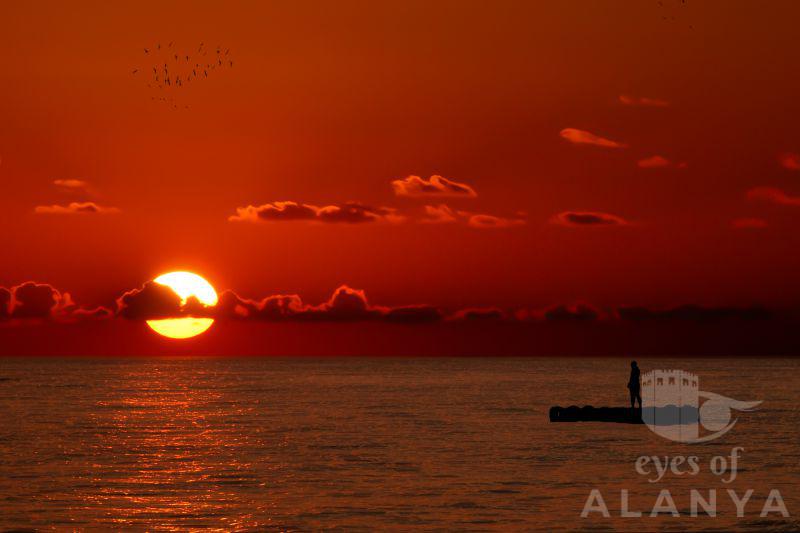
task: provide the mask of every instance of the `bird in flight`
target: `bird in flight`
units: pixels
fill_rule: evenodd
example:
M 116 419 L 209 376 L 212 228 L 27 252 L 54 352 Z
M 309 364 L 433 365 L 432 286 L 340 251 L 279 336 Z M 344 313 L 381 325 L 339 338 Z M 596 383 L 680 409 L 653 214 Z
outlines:
M 157 58 L 158 63 L 148 65 L 153 69 L 152 77 L 145 75 L 145 84 L 149 90 L 159 90 L 161 95 L 150 96 L 151 100 L 161 102 L 174 109 L 189 108 L 169 95 L 177 95 L 177 89 L 189 89 L 188 85 L 192 80 L 205 79 L 211 78 L 218 66 L 221 70 L 226 63 L 232 68 L 233 62 L 230 48 L 224 48 L 221 44 L 213 48 L 206 48 L 204 41 L 199 44 L 197 51 L 201 56 L 207 56 L 216 52 L 216 61 L 207 59 L 202 64 L 198 61 L 192 66 L 191 62 L 192 57 L 172 40 L 162 48 L 160 41 L 154 47 L 143 47 L 144 54 L 149 57 Z M 138 75 L 140 71 L 147 72 L 147 65 L 141 65 L 130 68 L 131 75 Z M 198 76 L 202 71 L 203 77 Z

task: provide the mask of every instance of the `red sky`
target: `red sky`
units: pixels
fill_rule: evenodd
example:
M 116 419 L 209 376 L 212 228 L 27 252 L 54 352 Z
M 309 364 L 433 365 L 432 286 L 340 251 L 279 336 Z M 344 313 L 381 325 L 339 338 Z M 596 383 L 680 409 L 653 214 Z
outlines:
M 231 289 L 248 298 L 298 292 L 308 303 L 321 303 L 342 283 L 366 290 L 371 302 L 392 306 L 427 303 L 453 310 L 472 306 L 533 309 L 585 300 L 596 307 L 677 305 L 795 307 L 800 295 L 800 160 L 784 155 L 800 153 L 796 25 L 800 7 L 796 2 L 636 1 L 625 2 L 205 2 L 27 2 L 4 7 L 0 77 L 1 286 L 11 287 L 30 280 L 51 284 L 83 306 L 112 305 L 118 296 L 163 272 L 184 268 L 202 274 L 220 290 Z M 320 207 L 356 202 L 405 219 L 354 224 L 325 221 L 229 221 L 238 208 L 288 201 Z M 179 53 L 196 54 L 201 41 L 214 58 L 216 46 L 229 51 L 235 65 L 178 88 L 148 89 L 158 42 L 166 50 L 170 41 Z M 396 196 L 391 181 L 436 175 L 473 188 L 475 196 Z M 75 202 L 92 202 L 115 212 L 68 214 L 35 212 Z M 423 222 L 425 206 L 447 205 L 457 220 L 435 224 Z M 499 216 L 501 227 L 473 227 L 468 222 L 475 215 Z M 82 180 L 86 187 L 59 187 L 54 180 Z M 178 109 L 150 97 L 173 97 Z

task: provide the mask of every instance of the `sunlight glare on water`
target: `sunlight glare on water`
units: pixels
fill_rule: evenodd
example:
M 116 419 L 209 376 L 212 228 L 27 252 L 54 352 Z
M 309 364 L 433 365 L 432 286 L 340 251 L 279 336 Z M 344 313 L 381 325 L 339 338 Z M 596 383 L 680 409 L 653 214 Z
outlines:
M 190 358 L 105 360 L 0 358 L 0 525 L 4 528 L 127 528 L 173 530 L 208 528 L 216 530 L 420 527 L 426 528 L 555 530 L 597 527 L 638 530 L 642 524 L 617 518 L 582 520 L 579 515 L 591 487 L 602 487 L 613 515 L 619 513 L 618 488 L 631 488 L 633 504 L 649 512 L 662 485 L 647 483 L 632 467 L 638 455 L 727 454 L 736 444 L 746 447 L 739 480 L 763 501 L 769 487 L 780 488 L 790 509 L 797 509 L 796 482 L 800 467 L 796 398 L 798 362 L 790 360 L 640 360 L 641 368 L 683 368 L 700 374 L 703 388 L 742 399 L 764 399 L 763 409 L 746 415 L 724 439 L 696 447 L 663 440 L 643 426 L 612 424 L 550 424 L 546 415 L 550 404 L 625 405 L 628 361 L 621 359 L 236 359 Z M 760 502 L 738 520 L 733 511 L 716 518 L 656 518 L 651 524 L 687 529 L 798 525 L 793 519 L 759 518 Z M 716 479 L 702 476 L 691 480 L 671 479 L 668 484 L 682 508 L 689 487 L 724 487 Z

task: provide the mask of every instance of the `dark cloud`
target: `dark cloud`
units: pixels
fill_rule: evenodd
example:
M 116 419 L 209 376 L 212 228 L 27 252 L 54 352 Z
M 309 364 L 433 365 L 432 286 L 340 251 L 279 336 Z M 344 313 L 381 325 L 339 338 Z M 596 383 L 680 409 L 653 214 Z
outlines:
M 179 295 L 170 288 L 153 281 L 148 281 L 139 289 L 134 289 L 127 292 L 117 299 L 117 311 L 120 316 L 130 319 L 155 319 L 182 316 L 182 301 Z
M 28 319 L 35 318 L 42 319 L 51 317 L 54 310 L 61 300 L 61 296 L 59 292 L 51 286 L 46 284 L 40 284 L 33 282 L 27 282 L 12 289 L 11 310 L 11 314 L 12 318 Z
M 253 308 L 252 307 L 250 312 L 252 317 L 270 320 L 281 320 L 297 316 L 305 311 L 306 307 L 299 295 L 274 295 L 266 297 Z
M 497 321 L 506 319 L 507 317 L 506 313 L 501 309 L 493 307 L 486 308 L 467 308 L 459 310 L 449 317 L 450 320 L 463 321 Z
M 241 297 L 233 291 L 227 290 L 220 294 L 217 305 L 213 307 L 206 307 L 198 303 L 197 309 L 193 311 L 194 316 L 208 316 L 220 319 L 254 319 L 272 321 L 277 321 L 297 318 L 308 309 L 298 295 L 272 295 L 259 300 L 253 300 Z M 190 302 L 188 299 L 183 311 L 186 312 Z
M 328 302 L 316 307 L 307 306 L 297 317 L 304 319 L 341 320 L 362 320 L 379 318 L 385 314 L 385 308 L 375 308 L 369 305 L 364 291 L 351 288 L 345 284 L 335 290 Z
M 467 223 L 470 227 L 482 229 L 493 228 L 505 228 L 527 224 L 523 218 L 510 218 L 502 217 L 486 214 L 470 214 L 468 217 Z
M 742 320 L 761 320 L 771 318 L 771 313 L 765 309 L 756 307 L 746 308 L 722 307 L 704 307 L 690 304 L 666 309 L 655 309 L 639 306 L 617 308 L 617 314 L 620 319 L 628 321 L 679 321 L 702 322 L 737 319 Z
M 60 291 L 48 284 L 32 282 L 26 282 L 15 287 L 10 290 L 0 287 L 0 319 L 12 318 L 16 320 L 43 319 L 50 319 L 65 322 L 72 322 L 84 320 L 106 318 L 113 316 L 113 312 L 104 307 L 97 307 L 93 309 L 87 309 L 81 308 L 73 302 L 69 293 Z
M 71 311 L 68 317 L 80 320 L 101 320 L 113 318 L 114 314 L 113 310 L 100 306 L 92 309 L 77 308 Z
M 336 289 L 328 300 L 318 305 L 305 304 L 299 295 L 273 295 L 257 300 L 243 298 L 231 291 L 222 292 L 212 316 L 222 319 L 247 319 L 271 321 L 346 321 L 379 320 L 410 323 L 433 322 L 441 319 L 442 313 L 437 307 L 425 305 L 416 305 L 392 307 L 376 306 L 369 303 L 363 290 L 353 289 L 345 284 Z
M 567 226 L 601 226 L 626 225 L 628 222 L 622 218 L 612 214 L 597 212 L 567 211 L 554 216 L 550 223 Z
M 584 303 L 569 305 L 558 305 L 545 310 L 543 315 L 545 320 L 552 321 L 593 321 L 600 318 L 600 313 L 596 309 L 589 305 Z
M 280 201 L 256 206 L 250 205 L 236 209 L 237 214 L 229 217 L 229 221 L 269 222 L 288 221 L 315 221 L 325 223 L 336 223 L 355 224 L 375 222 L 400 222 L 404 219 L 393 209 L 385 207 L 373 207 L 354 202 L 326 206 L 322 207 L 290 201 Z
M 245 209 L 257 219 L 263 221 L 281 221 L 312 220 L 316 218 L 318 208 L 305 204 L 300 204 L 296 202 L 287 201 L 285 202 L 276 202 L 262 205 L 257 207 L 249 206 Z M 239 207 L 237 211 L 242 217 Z
M 73 202 L 65 206 L 61 205 L 43 205 L 35 207 L 34 212 L 38 214 L 57 214 L 68 215 L 91 214 L 112 214 L 119 213 L 119 209 L 114 207 L 109 207 L 101 206 L 93 202 Z
M 475 197 L 478 195 L 473 188 L 466 184 L 453 181 L 438 175 L 433 175 L 427 180 L 418 176 L 412 175 L 400 180 L 395 180 L 391 182 L 392 188 L 397 196 L 416 197 Z
M 256 308 L 255 302 L 241 298 L 234 292 L 230 290 L 226 290 L 219 295 L 218 302 L 213 311 L 215 317 L 224 319 L 245 318 L 249 316 L 252 311 Z
M 167 286 L 150 281 L 139 288 L 127 292 L 117 299 L 117 313 L 105 307 L 79 308 L 67 292 L 60 292 L 50 285 L 26 282 L 10 290 L 0 288 L 0 318 L 25 319 L 52 319 L 64 322 L 107 319 L 114 316 L 143 320 L 188 316 L 213 318 L 223 320 L 303 321 L 380 321 L 394 323 L 435 323 L 443 320 L 454 321 L 497 322 L 508 321 L 527 322 L 604 323 L 610 320 L 667 324 L 674 322 L 697 323 L 770 319 L 778 316 L 762 308 L 708 307 L 688 305 L 662 309 L 625 305 L 605 314 L 589 303 L 561 304 L 541 310 L 530 311 L 522 309 L 513 314 L 496 307 L 463 308 L 447 315 L 438 307 L 431 305 L 382 306 L 371 304 L 364 291 L 344 285 L 339 286 L 326 301 L 318 305 L 305 304 L 297 294 L 271 295 L 259 300 L 244 299 L 232 291 L 221 292 L 217 306 L 206 306 L 192 296 L 182 303 L 180 296 Z
M 319 209 L 317 213 L 317 218 L 320 222 L 331 223 L 343 223 L 354 224 L 383 221 L 392 222 L 400 222 L 404 218 L 398 215 L 395 209 L 383 207 L 372 207 L 357 203 L 345 203 L 347 204 L 327 206 Z
M 10 310 L 9 310 L 11 299 L 11 291 L 3 287 L 0 287 L 0 320 L 7 319 L 10 315 Z
M 418 305 L 414 306 L 395 307 L 388 310 L 385 315 L 387 321 L 400 323 L 421 323 L 436 322 L 442 319 L 442 313 L 437 307 L 428 305 Z

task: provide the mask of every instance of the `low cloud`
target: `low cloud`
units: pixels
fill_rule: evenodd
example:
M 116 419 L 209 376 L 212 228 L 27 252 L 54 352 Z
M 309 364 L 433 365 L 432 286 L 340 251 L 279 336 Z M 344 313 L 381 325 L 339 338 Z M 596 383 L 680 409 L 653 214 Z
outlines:
M 418 176 L 411 175 L 404 179 L 391 181 L 391 184 L 396 196 L 416 197 L 475 197 L 478 195 L 473 188 L 466 184 L 453 181 L 438 175 L 433 175 L 427 180 Z
M 543 315 L 545 320 L 550 321 L 576 321 L 580 322 L 587 321 L 594 321 L 600 318 L 600 312 L 588 304 L 584 303 L 579 303 L 570 305 L 558 305 L 545 310 Z
M 114 312 L 106 307 L 99 306 L 91 309 L 77 308 L 71 312 L 70 317 L 79 320 L 103 320 L 111 318 L 114 316 Z
M 169 288 L 151 281 L 138 288 L 125 293 L 117 299 L 116 313 L 104 307 L 78 308 L 68 293 L 59 291 L 47 284 L 27 282 L 10 289 L 0 288 L 0 319 L 11 325 L 28 321 L 54 320 L 63 323 L 108 319 L 114 317 L 142 320 L 191 316 L 212 318 L 220 320 L 249 320 L 271 322 L 289 321 L 302 322 L 346 322 L 375 321 L 387 323 L 416 324 L 447 322 L 494 322 L 587 324 L 607 322 L 668 324 L 680 322 L 694 324 L 757 321 L 785 318 L 792 315 L 776 314 L 759 307 L 706 307 L 692 304 L 666 308 L 654 308 L 643 306 L 623 306 L 603 312 L 590 303 L 560 304 L 532 311 L 521 309 L 515 312 L 497 307 L 468 307 L 446 313 L 442 308 L 429 304 L 397 306 L 375 305 L 368 300 L 365 291 L 341 284 L 328 299 L 317 305 L 306 304 L 297 294 L 278 294 L 255 300 L 240 297 L 232 291 L 223 291 L 216 306 L 205 306 L 191 296 L 183 304 L 180 297 Z
M 69 293 L 60 291 L 48 284 L 29 281 L 8 289 L 0 287 L 0 320 L 12 319 L 21 321 L 30 320 L 44 320 L 77 321 L 85 319 L 104 318 L 109 317 L 111 313 L 107 308 L 83 309 L 78 307 L 73 301 Z
M 554 216 L 551 220 L 552 224 L 574 227 L 591 226 L 619 226 L 629 224 L 626 220 L 616 215 L 600 212 L 576 211 L 565 211 Z
M 795 206 L 800 206 L 800 197 L 789 195 L 780 189 L 772 187 L 757 187 L 747 191 L 746 196 L 749 200 L 761 200 L 780 205 Z
M 362 320 L 381 317 L 387 309 L 373 307 L 368 302 L 364 291 L 351 288 L 345 284 L 335 290 L 328 302 L 316 307 L 308 307 L 301 314 L 299 318 L 333 320 Z
M 507 319 L 508 317 L 505 311 L 496 307 L 476 307 L 474 308 L 467 308 L 459 310 L 449 317 L 449 320 L 456 321 L 498 321 Z
M 270 321 L 349 321 L 380 320 L 409 323 L 432 322 L 441 319 L 442 313 L 437 307 L 425 305 L 416 305 L 392 307 L 371 305 L 364 291 L 352 288 L 347 285 L 341 285 L 336 289 L 328 300 L 318 305 L 305 304 L 297 294 L 285 295 L 272 295 L 259 300 L 244 299 L 231 291 L 225 291 L 221 296 L 212 316 L 222 319 L 250 319 Z
M 11 291 L 3 287 L 0 287 L 0 320 L 4 320 L 10 317 Z
M 800 170 L 800 154 L 792 153 L 784 153 L 779 156 L 779 160 L 781 165 L 785 168 L 791 170 Z
M 50 318 L 54 310 L 61 300 L 61 294 L 51 286 L 46 284 L 40 284 L 33 282 L 27 282 L 12 289 L 12 296 L 10 308 L 10 313 L 12 318 L 30 319 L 31 318 Z
M 515 217 L 504 217 L 481 213 L 476 213 L 468 211 L 455 211 L 445 204 L 441 204 L 437 206 L 425 206 L 425 215 L 420 221 L 421 223 L 434 224 L 438 224 L 462 222 L 471 227 L 480 229 L 493 228 L 505 228 L 527 224 L 523 213 L 519 212 Z
M 243 221 L 254 222 L 276 222 L 305 221 L 310 222 L 356 224 L 379 222 L 399 223 L 405 219 L 395 209 L 384 207 L 373 207 L 358 203 L 352 202 L 321 207 L 313 205 L 289 201 L 279 201 L 257 206 L 250 205 L 236 209 L 237 214 L 230 216 L 227 220 L 237 222 Z
M 738 229 L 760 229 L 767 228 L 769 224 L 765 220 L 758 218 L 738 218 L 731 221 L 731 226 Z
M 458 219 L 457 213 L 445 204 L 441 204 L 437 206 L 431 206 L 429 205 L 425 206 L 425 216 L 421 220 L 422 223 L 430 223 L 435 224 L 456 222 Z
M 434 306 L 428 305 L 413 305 L 390 308 L 384 315 L 386 320 L 390 322 L 405 323 L 425 323 L 436 322 L 442 319 L 443 314 L 441 310 Z
M 665 309 L 656 309 L 637 306 L 617 308 L 617 315 L 621 320 L 630 321 L 679 321 L 704 322 L 726 320 L 755 320 L 771 318 L 771 313 L 763 308 L 753 307 L 747 308 L 725 307 L 705 307 L 691 304 Z
M 63 205 L 36 206 L 34 212 L 38 214 L 72 215 L 111 214 L 115 214 L 120 212 L 119 208 L 101 206 L 93 202 L 73 202 L 65 206 Z
M 482 229 L 499 228 L 507 228 L 526 224 L 526 221 L 522 218 L 508 218 L 485 214 L 474 214 L 469 216 L 467 224 L 471 227 Z
M 602 137 L 596 135 L 587 131 L 573 128 L 566 128 L 560 131 L 560 136 L 566 140 L 574 144 L 585 144 L 617 149 L 626 148 L 626 144 L 615 141 Z
M 117 299 L 117 313 L 124 318 L 141 320 L 177 317 L 183 314 L 181 297 L 169 287 L 149 280 L 141 288 L 132 290 L 125 293 Z
M 655 98 L 643 97 L 639 97 L 627 95 L 620 95 L 619 100 L 623 105 L 645 107 L 666 107 L 670 105 L 668 101 Z

